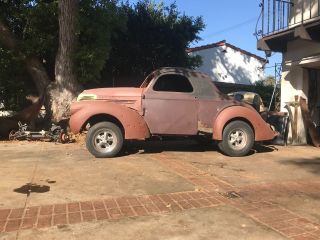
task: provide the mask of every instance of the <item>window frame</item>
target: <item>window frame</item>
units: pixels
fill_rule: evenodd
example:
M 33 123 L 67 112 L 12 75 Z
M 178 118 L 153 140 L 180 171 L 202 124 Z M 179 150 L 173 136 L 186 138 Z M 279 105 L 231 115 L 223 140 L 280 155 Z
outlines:
M 176 73 L 163 73 L 155 78 L 153 83 L 151 87 L 152 91 L 160 93 L 168 93 L 185 94 L 194 94 L 195 90 L 195 88 L 192 83 L 192 82 L 189 78 L 182 74 Z M 164 76 L 168 76 L 169 75 L 173 75 L 182 77 L 186 79 L 189 83 L 192 89 L 192 91 L 185 92 L 181 91 L 165 91 L 155 90 L 154 88 L 160 78 Z

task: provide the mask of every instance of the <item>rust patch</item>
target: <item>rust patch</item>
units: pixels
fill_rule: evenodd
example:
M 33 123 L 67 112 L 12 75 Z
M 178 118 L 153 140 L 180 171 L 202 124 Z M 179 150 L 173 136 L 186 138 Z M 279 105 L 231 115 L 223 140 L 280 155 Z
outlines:
M 198 121 L 198 130 L 199 132 L 208 133 L 212 134 L 213 132 L 213 128 L 205 124 L 204 124 L 200 121 Z

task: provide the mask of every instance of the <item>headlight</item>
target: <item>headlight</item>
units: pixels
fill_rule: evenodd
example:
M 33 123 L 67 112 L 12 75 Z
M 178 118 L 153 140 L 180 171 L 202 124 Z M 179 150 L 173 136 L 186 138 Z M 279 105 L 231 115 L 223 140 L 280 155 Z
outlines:
M 77 102 L 87 100 L 95 100 L 97 99 L 97 95 L 93 94 L 80 94 L 77 98 Z

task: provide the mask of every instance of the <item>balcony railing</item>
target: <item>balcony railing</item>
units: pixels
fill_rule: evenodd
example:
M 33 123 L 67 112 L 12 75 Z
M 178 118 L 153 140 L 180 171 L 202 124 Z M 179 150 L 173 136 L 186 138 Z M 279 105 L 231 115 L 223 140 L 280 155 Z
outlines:
M 313 20 L 319 18 L 320 14 L 320 0 L 261 0 L 260 6 L 261 8 L 261 16 L 259 20 L 261 23 L 261 27 L 256 34 L 260 37 L 264 37 L 290 28 Z

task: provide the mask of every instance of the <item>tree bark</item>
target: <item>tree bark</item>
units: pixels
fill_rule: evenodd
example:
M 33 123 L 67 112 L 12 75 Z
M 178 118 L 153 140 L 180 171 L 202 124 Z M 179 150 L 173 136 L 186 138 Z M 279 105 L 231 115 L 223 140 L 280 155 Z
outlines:
M 51 100 L 52 120 L 56 122 L 65 119 L 69 117 L 69 111 L 72 100 L 76 98 L 81 89 L 81 88 L 78 82 L 73 59 L 76 43 L 76 22 L 78 14 L 78 0 L 59 0 L 58 4 L 59 12 L 59 46 L 55 64 L 55 82 L 48 87 L 51 95 Z
M 45 103 L 47 118 L 54 122 L 58 122 L 69 117 L 70 104 L 80 91 L 81 87 L 78 83 L 73 59 L 76 42 L 76 22 L 78 10 L 78 0 L 59 0 L 58 4 L 59 8 L 59 46 L 55 64 L 55 81 L 51 81 L 43 65 L 39 59 L 35 57 L 28 57 L 18 50 L 19 41 L 0 19 L 0 41 L 4 47 L 5 47 L 16 52 L 18 56 L 24 59 L 27 69 L 35 84 L 40 95 L 45 95 Z

